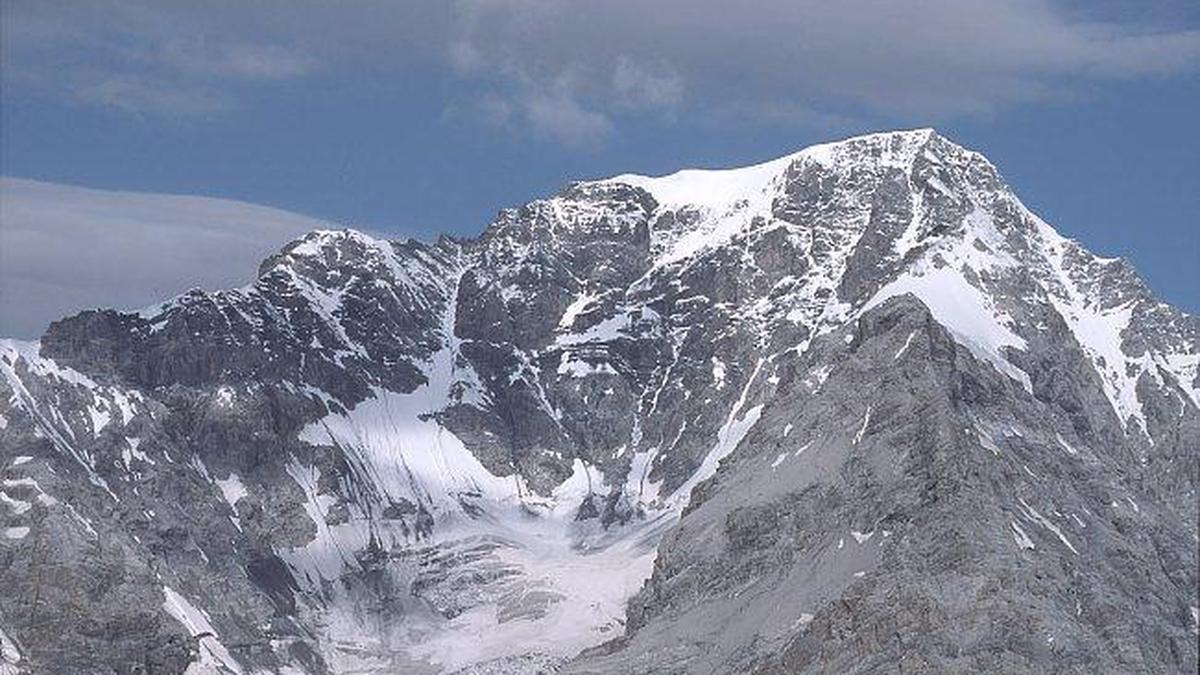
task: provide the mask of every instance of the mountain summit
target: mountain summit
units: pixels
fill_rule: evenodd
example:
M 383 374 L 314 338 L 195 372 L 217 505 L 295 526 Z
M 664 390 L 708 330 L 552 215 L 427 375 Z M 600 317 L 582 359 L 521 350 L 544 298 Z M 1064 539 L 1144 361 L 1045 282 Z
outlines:
M 501 212 L 477 239 L 388 242 L 351 230 L 317 230 L 282 247 L 243 288 L 191 292 L 138 312 L 88 311 L 53 323 L 39 342 L 0 346 L 0 587 L 0 661 L 36 672 L 772 673 L 857 671 L 1194 671 L 1197 660 L 1197 483 L 1200 478 L 1200 320 L 1158 301 L 1124 261 L 1096 257 L 1028 211 L 985 157 L 926 129 L 875 134 L 809 148 L 753 167 L 575 182 L 554 196 Z

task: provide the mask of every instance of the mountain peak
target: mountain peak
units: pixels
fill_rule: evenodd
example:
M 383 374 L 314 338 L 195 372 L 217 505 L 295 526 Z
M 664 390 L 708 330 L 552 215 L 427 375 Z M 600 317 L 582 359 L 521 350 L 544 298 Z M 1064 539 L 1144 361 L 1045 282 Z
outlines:
M 267 259 L 260 270 L 260 275 L 277 264 L 295 264 L 302 261 L 308 265 L 328 266 L 349 262 L 373 252 L 390 250 L 390 243 L 356 229 L 346 227 L 341 228 L 315 229 L 288 243 L 275 255 Z
M 663 176 L 649 176 L 638 174 L 623 174 L 596 182 L 627 184 L 645 189 L 662 205 L 677 205 L 718 206 L 732 203 L 761 191 L 797 161 L 807 160 L 827 165 L 858 161 L 900 166 L 910 165 L 918 150 L 938 136 L 934 128 L 880 132 L 857 136 L 838 141 L 814 145 L 768 161 L 743 167 L 712 169 L 683 169 Z
M 625 634 L 577 666 L 589 672 L 844 670 L 869 661 L 881 645 L 839 642 L 840 625 L 919 641 L 957 632 L 948 617 L 971 616 L 971 593 L 942 593 L 947 578 L 969 589 L 1013 580 L 1017 601 L 990 606 L 979 631 L 922 653 L 930 655 L 986 653 L 988 661 L 916 663 L 927 670 L 986 670 L 1002 662 L 1060 671 L 1064 663 L 1095 663 L 1100 671 L 1177 671 L 1196 663 L 1182 607 L 1195 605 L 1195 439 L 1200 428 L 1200 323 L 1161 303 L 1145 302 L 1136 278 L 1061 237 L 1026 209 L 985 159 L 925 129 L 868 135 L 816 146 L 752 167 L 577 183 L 556 196 L 504 211 L 480 238 L 429 244 L 388 242 L 354 230 L 316 230 L 284 246 L 255 281 L 239 289 L 187 295 L 141 314 L 89 312 L 53 323 L 38 348 L 0 344 L 0 491 L 4 547 L 17 547 L 16 561 L 53 557 L 73 573 L 53 577 L 65 590 L 41 595 L 45 616 L 74 616 L 75 598 L 89 597 L 83 612 L 95 622 L 138 629 L 115 648 L 111 634 L 64 625 L 63 647 L 29 655 L 54 671 L 162 652 L 182 666 L 195 656 L 180 626 L 230 672 L 555 671 L 583 649 Z M 16 590 L 0 599 L 2 617 L 29 617 L 12 631 L 20 641 L 37 630 L 34 612 L 5 610 L 4 598 L 38 597 L 38 569 L 15 567 L 3 580 Z M 1113 606 L 1138 608 L 1136 622 L 1113 629 Z M 824 661 L 813 645 L 835 644 L 848 661 Z M 1061 604 L 1041 605 L 1026 593 L 1052 587 Z

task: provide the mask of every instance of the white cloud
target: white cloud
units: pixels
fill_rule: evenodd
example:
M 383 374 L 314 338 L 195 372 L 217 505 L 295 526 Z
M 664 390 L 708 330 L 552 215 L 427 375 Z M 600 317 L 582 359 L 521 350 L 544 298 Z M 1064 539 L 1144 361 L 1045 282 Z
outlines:
M 612 77 L 613 88 L 623 103 L 634 108 L 659 109 L 673 109 L 682 103 L 684 91 L 684 83 L 682 78 L 670 68 L 664 65 L 653 68 L 639 63 L 627 56 L 621 56 L 617 58 Z
M 527 120 L 534 129 L 569 145 L 585 147 L 597 145 L 607 139 L 612 130 L 612 124 L 604 114 L 583 108 L 579 102 L 569 95 L 561 92 L 536 92 L 529 94 L 520 102 Z
M 79 101 L 137 114 L 150 111 L 175 116 L 188 116 L 207 115 L 222 112 L 229 109 L 231 104 L 227 96 L 213 88 L 199 85 L 185 86 L 155 78 L 102 73 L 80 72 L 75 75 L 72 85 L 73 94 Z
M 99 307 L 139 308 L 195 287 L 210 289 L 238 286 L 252 281 L 261 260 L 301 233 L 322 226 L 318 220 L 282 210 L 230 200 L 197 197 L 97 190 L 0 176 L 0 336 L 37 337 L 50 321 L 83 309 Z
M 100 4 L 44 0 L 36 3 L 3 3 L 6 71 L 28 71 L 48 88 L 78 80 L 61 74 L 85 64 L 117 83 L 88 98 L 112 106 L 176 111 L 188 106 L 161 94 L 160 82 L 171 82 L 181 100 L 237 102 L 237 87 L 319 76 L 398 77 L 417 70 L 446 77 L 457 100 L 484 99 L 480 108 L 507 114 L 505 123 L 572 144 L 612 133 L 619 118 L 628 115 L 719 117 L 736 107 L 740 123 L 909 114 L 935 120 L 1067 96 L 1106 81 L 1196 73 L 1200 68 L 1200 33 L 1194 16 L 1131 0 L 1066 5 L 1070 0 L 766 0 L 732 5 L 726 0 L 607 0 L 601 3 L 554 0 L 409 0 L 404 2 L 267 0 L 251 3 L 217 0 L 206 3 L 127 1 Z
M 586 106 L 608 101 L 662 108 L 681 104 L 685 85 L 689 105 L 705 112 L 750 102 L 775 119 L 783 109 L 806 109 L 821 117 L 852 110 L 945 117 L 1058 96 L 1074 82 L 1200 71 L 1200 31 L 1094 21 L 1046 0 L 917 0 L 850 0 L 834 3 L 812 0 L 766 0 L 732 7 L 723 0 L 662 0 L 651 3 L 627 0 L 565 5 L 548 0 L 459 0 L 459 19 L 452 27 L 456 54 L 466 54 L 473 73 L 490 71 L 494 77 L 549 82 L 567 72 L 585 76 L 574 95 Z
M 5 80 L 64 95 L 76 101 L 138 114 L 203 117 L 235 109 L 237 99 L 229 85 L 292 80 L 313 73 L 315 63 L 294 34 L 279 37 L 292 44 L 283 45 L 261 31 L 238 26 L 245 12 L 198 14 L 185 3 L 159 4 L 140 2 L 71 3 L 49 0 L 37 3 L 6 3 L 0 7 Z
M 165 62 L 175 65 L 183 71 L 200 75 L 223 76 L 252 80 L 273 80 L 297 78 L 309 74 L 312 68 L 311 60 L 296 51 L 278 46 L 231 43 L 212 45 L 204 41 L 180 40 L 161 45 L 159 49 Z

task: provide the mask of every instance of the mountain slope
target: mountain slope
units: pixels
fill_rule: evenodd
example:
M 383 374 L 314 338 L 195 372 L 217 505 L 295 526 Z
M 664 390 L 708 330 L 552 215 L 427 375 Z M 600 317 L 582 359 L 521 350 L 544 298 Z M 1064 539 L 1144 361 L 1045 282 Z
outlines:
M 351 231 L 313 231 L 264 262 L 254 283 L 236 290 L 190 293 L 137 313 L 90 311 L 54 323 L 39 344 L 7 344 L 0 442 L 6 483 L 0 580 L 19 591 L 0 601 L 0 626 L 23 663 L 45 669 L 182 671 L 187 664 L 228 672 L 460 671 L 703 672 L 887 669 L 897 662 L 931 669 L 1193 669 L 1195 664 L 1200 321 L 1159 302 L 1124 262 L 1095 257 L 1029 213 L 986 159 L 926 130 L 871 135 L 811 148 L 755 167 L 575 183 L 553 197 L 502 212 L 478 239 L 392 243 Z

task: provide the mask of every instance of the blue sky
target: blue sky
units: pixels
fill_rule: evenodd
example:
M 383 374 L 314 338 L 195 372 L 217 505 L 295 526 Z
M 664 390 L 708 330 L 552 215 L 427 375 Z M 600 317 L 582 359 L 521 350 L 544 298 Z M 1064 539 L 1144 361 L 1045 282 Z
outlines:
M 1154 3 L 962 0 L 747 3 L 736 12 L 713 0 L 590 3 L 541 0 L 476 0 L 425 2 L 21 2 L 3 4 L 3 114 L 0 120 L 0 174 L 100 188 L 204 195 L 245 200 L 379 231 L 425 236 L 440 232 L 475 235 L 498 210 L 551 192 L 569 180 L 631 172 L 662 173 L 686 166 L 733 166 L 761 161 L 810 144 L 871 130 L 931 126 L 992 158 L 1025 201 L 1061 231 L 1101 254 L 1126 256 L 1165 300 L 1200 311 L 1200 135 L 1194 119 L 1200 109 L 1200 3 L 1167 1 Z

